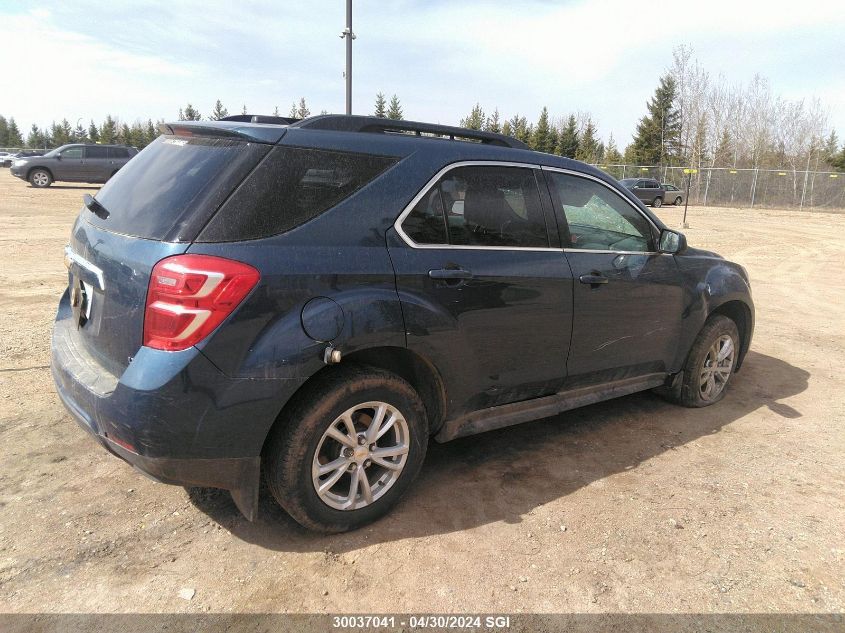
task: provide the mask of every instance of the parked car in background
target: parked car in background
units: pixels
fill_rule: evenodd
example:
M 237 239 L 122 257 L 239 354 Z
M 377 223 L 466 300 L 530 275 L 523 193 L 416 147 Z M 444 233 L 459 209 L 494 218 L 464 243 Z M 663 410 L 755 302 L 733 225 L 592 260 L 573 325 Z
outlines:
M 12 175 L 28 181 L 36 188 L 48 187 L 55 181 L 98 183 L 104 183 L 139 152 L 136 148 L 124 145 L 68 144 L 52 150 L 41 156 L 33 156 L 15 159 L 11 167 Z
M 643 203 L 656 207 L 660 207 L 663 203 L 665 199 L 665 191 L 661 184 L 656 179 L 648 178 L 627 178 L 619 181 L 624 186 L 633 192 L 636 197 Z
M 7 154 L 0 152 L 0 164 L 4 167 L 10 167 L 16 159 L 26 158 L 43 155 L 47 150 L 41 150 L 29 149 L 27 150 L 22 150 L 15 153 Z
M 674 185 L 667 183 L 661 183 L 661 185 L 664 189 L 666 193 L 664 199 L 666 203 L 670 203 L 676 206 L 683 204 L 683 191 Z
M 238 508 L 252 521 L 256 516 L 262 474 L 277 502 L 303 526 L 329 532 L 352 529 L 379 518 L 403 495 L 419 472 L 431 437 L 442 442 L 535 419 L 654 387 L 680 406 L 702 407 L 719 402 L 749 349 L 755 314 L 746 270 L 714 253 L 693 248 L 613 179 L 585 163 L 530 150 L 521 141 L 489 132 L 372 117 L 324 115 L 295 122 L 183 121 L 162 125 L 162 134 L 83 205 L 64 250 L 69 284 L 60 301 L 52 337 L 52 375 L 60 398 L 77 421 L 103 448 L 164 483 L 229 489 Z

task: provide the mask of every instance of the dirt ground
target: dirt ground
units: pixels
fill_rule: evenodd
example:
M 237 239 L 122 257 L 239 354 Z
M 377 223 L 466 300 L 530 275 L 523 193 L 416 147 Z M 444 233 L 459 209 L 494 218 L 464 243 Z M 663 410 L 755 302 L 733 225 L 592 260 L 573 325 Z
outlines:
M 845 405 L 845 254 L 845 215 L 790 211 L 690 208 L 687 235 L 692 245 L 712 249 L 748 267 L 758 314 L 752 350 L 723 403 L 695 411 L 674 407 L 647 392 L 592 406 L 549 419 L 432 447 L 414 489 L 388 517 L 356 533 L 327 537 L 304 532 L 264 495 L 257 523 L 241 518 L 227 493 L 167 486 L 151 482 L 94 444 L 67 414 L 54 393 L 49 371 L 49 339 L 56 303 L 67 282 L 61 252 L 87 186 L 57 186 L 38 191 L 0 169 L 0 472 L 0 610 L 15 612 L 492 612 L 845 612 Z M 664 207 L 658 214 L 672 226 L 679 226 L 682 210 Z

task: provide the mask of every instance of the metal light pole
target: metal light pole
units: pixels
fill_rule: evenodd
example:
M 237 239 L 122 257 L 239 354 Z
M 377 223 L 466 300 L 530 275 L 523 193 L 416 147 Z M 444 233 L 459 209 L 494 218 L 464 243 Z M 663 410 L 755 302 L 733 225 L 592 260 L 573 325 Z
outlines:
M 357 38 L 352 30 L 352 0 L 347 0 L 346 5 L 346 27 L 339 37 L 346 40 L 346 69 L 345 73 L 346 87 L 346 115 L 352 114 L 352 41 Z

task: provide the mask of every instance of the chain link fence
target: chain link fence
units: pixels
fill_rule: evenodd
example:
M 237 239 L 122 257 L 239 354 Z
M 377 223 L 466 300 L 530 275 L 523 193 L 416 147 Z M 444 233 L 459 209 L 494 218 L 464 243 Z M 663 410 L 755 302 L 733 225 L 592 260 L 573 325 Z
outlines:
M 695 205 L 755 208 L 814 209 L 840 211 L 845 212 L 845 173 L 813 171 L 724 168 L 700 168 L 697 173 L 689 175 L 689 203 Z M 684 173 L 684 167 L 671 167 L 628 165 L 595 165 L 616 179 L 644 177 L 656 179 L 663 183 L 673 184 L 686 193 L 688 175 Z

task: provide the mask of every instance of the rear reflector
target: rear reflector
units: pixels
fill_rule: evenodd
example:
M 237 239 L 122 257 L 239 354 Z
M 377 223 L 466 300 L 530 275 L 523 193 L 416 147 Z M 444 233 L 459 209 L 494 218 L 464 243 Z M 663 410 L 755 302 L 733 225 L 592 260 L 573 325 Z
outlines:
M 212 256 L 187 254 L 172 257 L 159 261 L 152 270 L 147 298 L 144 325 L 144 346 L 169 351 L 184 350 L 201 341 L 225 320 L 257 284 L 261 274 L 253 267 L 237 261 Z

